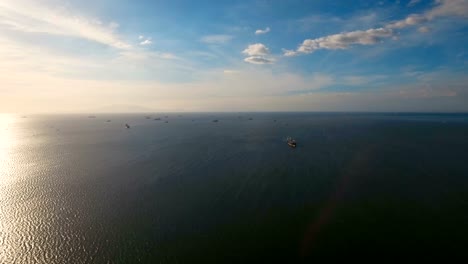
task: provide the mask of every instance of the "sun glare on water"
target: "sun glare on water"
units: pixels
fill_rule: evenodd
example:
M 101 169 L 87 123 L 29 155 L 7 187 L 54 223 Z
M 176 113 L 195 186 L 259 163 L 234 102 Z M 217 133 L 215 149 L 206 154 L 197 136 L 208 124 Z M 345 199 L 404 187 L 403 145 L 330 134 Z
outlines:
M 12 161 L 10 155 L 14 142 L 13 134 L 11 126 L 14 122 L 14 116 L 7 114 L 0 114 L 0 184 L 5 181 L 5 177 L 11 173 L 10 170 Z
M 7 114 L 0 114 L 0 209 L 0 263 L 6 263 L 6 260 L 11 259 L 10 257 L 14 247 L 9 243 L 11 236 L 9 220 L 10 215 L 9 198 L 9 185 L 8 181 L 11 177 L 12 171 L 13 159 L 11 155 L 13 148 L 14 141 L 12 128 L 11 126 L 14 122 L 14 116 Z

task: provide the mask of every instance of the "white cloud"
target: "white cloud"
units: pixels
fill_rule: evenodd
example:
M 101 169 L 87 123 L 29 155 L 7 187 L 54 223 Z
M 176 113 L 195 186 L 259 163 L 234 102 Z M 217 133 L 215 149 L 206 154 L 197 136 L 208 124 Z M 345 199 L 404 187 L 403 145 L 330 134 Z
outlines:
M 151 37 L 145 37 L 144 35 L 140 35 L 138 38 L 140 40 L 139 44 L 143 46 L 152 44 L 153 43 Z
M 248 57 L 244 59 L 244 61 L 249 63 L 256 64 L 271 64 L 275 62 L 275 59 L 270 56 L 270 51 L 264 44 L 258 43 L 254 44 L 252 44 L 242 51 L 242 53 L 243 53 L 248 56 Z
M 397 29 L 405 28 L 405 27 L 417 25 L 428 21 L 428 18 L 424 15 L 419 15 L 413 14 L 402 20 L 388 24 L 387 23 L 386 28 Z
M 96 19 L 77 15 L 63 7 L 41 5 L 37 1 L 27 0 L 2 0 L 0 3 L 0 28 L 31 33 L 35 33 L 75 37 L 97 42 L 106 45 L 119 49 L 128 49 L 132 46 L 125 42 L 115 31 L 118 27 L 118 23 L 112 22 L 106 24 Z
M 269 32 L 270 32 L 270 28 L 268 27 L 263 30 L 261 29 L 256 30 L 255 33 L 256 35 L 265 34 Z
M 394 32 L 390 29 L 382 28 L 378 28 L 376 29 L 371 29 L 364 31 L 355 31 L 342 33 L 319 38 L 315 39 L 307 39 L 301 44 L 297 50 L 298 53 L 311 53 L 316 50 L 323 49 L 329 49 L 333 50 L 340 49 L 346 49 L 353 45 L 370 45 L 375 44 L 385 38 L 392 37 Z M 286 50 L 284 53 L 287 56 L 295 55 L 295 52 Z
M 406 5 L 409 7 L 413 6 L 421 2 L 421 0 L 412 0 Z
M 288 57 L 293 56 L 299 55 L 298 54 L 298 52 L 293 50 L 282 49 L 284 57 L 285 56 L 290 56 Z
M 152 40 L 150 39 L 145 39 L 144 41 L 140 42 L 140 45 L 148 45 L 152 44 Z
M 243 53 L 250 56 L 264 56 L 270 54 L 270 52 L 268 48 L 263 44 L 259 43 L 255 43 L 257 44 L 253 44 L 249 45 L 244 51 L 241 52 Z
M 244 61 L 249 63 L 256 64 L 272 64 L 276 61 L 272 58 L 271 58 L 260 56 L 252 56 L 245 58 Z
M 219 34 L 217 35 L 208 35 L 201 38 L 201 41 L 208 44 L 223 44 L 229 42 L 231 39 L 232 41 L 233 36 L 224 34 Z

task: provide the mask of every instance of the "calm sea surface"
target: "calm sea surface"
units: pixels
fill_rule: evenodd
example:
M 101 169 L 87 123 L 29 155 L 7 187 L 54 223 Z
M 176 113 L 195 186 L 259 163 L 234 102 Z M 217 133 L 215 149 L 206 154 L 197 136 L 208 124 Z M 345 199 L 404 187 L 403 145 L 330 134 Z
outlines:
M 239 113 L 225 114 L 169 114 L 160 114 L 117 115 L 100 114 L 93 118 L 86 115 L 66 115 L 32 116 L 0 115 L 0 263 L 282 263 L 367 255 L 371 252 L 383 257 L 393 255 L 464 256 L 468 242 L 468 115 L 452 114 Z M 288 135 L 298 140 L 298 147 L 291 150 L 284 141 Z

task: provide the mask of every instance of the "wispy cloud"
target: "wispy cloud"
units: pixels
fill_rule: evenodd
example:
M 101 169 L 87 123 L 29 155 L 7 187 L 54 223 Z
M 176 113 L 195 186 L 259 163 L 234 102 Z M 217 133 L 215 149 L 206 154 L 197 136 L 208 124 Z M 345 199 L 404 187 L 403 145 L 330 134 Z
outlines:
M 370 82 L 371 81 L 369 77 L 359 76 L 344 76 L 343 78 L 342 76 L 343 84 L 348 85 L 362 85 Z
M 255 32 L 256 35 L 266 34 L 266 33 L 270 32 L 270 28 L 268 27 L 264 28 L 266 29 L 257 29 Z
M 145 40 L 140 42 L 140 45 L 148 45 L 152 44 L 152 40 L 150 39 L 145 39 Z
M 436 6 L 433 8 L 421 14 L 412 14 L 402 20 L 387 24 L 386 28 L 403 28 L 418 25 L 440 17 L 461 17 L 468 18 L 468 1 L 464 0 L 435 0 Z
M 216 35 L 208 35 L 201 38 L 200 40 L 205 43 L 210 44 L 223 44 L 228 42 L 232 40 L 233 38 L 233 36 L 232 35 L 222 34 L 218 34 Z
M 164 71 L 164 73 L 171 72 L 182 72 L 193 71 L 194 69 L 190 67 L 190 63 L 172 53 L 167 52 L 149 51 L 137 47 L 102 56 L 83 56 L 79 54 L 56 53 L 52 51 L 48 51 L 44 46 L 29 42 L 20 42 L 0 35 L 0 80 L 4 81 L 6 76 L 10 79 L 15 79 L 19 83 L 31 83 L 38 78 L 46 80 L 51 78 L 78 79 L 112 79 L 116 80 L 135 79 L 137 75 L 146 79 L 152 79 L 157 78 L 162 74 L 154 74 Z M 8 85 L 3 82 L 2 85 Z
M 421 0 L 412 0 L 406 5 L 409 7 L 411 7 L 421 2 Z
M 119 26 L 116 22 L 103 23 L 97 18 L 84 15 L 76 11 L 72 13 L 63 7 L 52 5 L 49 1 L 11 0 L 0 1 L 0 70 L 3 74 L 11 76 L 23 75 L 17 79 L 24 82 L 32 76 L 40 75 L 43 79 L 53 78 L 99 80 L 154 79 L 176 80 L 179 73 L 194 72 L 193 63 L 180 55 L 167 50 L 161 51 L 144 49 L 143 46 L 152 44 L 152 38 L 144 35 L 126 38 L 118 33 Z M 85 52 L 78 51 L 81 45 L 89 45 Z M 102 45 L 93 45 L 97 43 Z
M 0 27 L 9 30 L 55 35 L 80 38 L 96 42 L 119 49 L 128 49 L 132 46 L 122 39 L 116 32 L 118 24 L 112 21 L 108 23 L 104 23 L 97 19 L 83 16 L 78 16 L 72 12 L 63 7 L 49 7 L 37 4 L 37 1 L 23 0 L 4 0 L 0 2 Z
M 222 73 L 227 74 L 236 74 L 240 72 L 237 70 L 232 70 L 226 69 L 222 71 L 224 72 Z
M 246 66 L 232 70 L 224 71 L 221 77 L 218 71 L 206 76 L 206 80 L 196 85 L 204 88 L 209 87 L 214 90 L 219 90 L 215 95 L 224 97 L 231 96 L 283 96 L 287 94 L 303 91 L 319 90 L 335 83 L 336 79 L 334 76 L 318 72 L 305 76 L 292 72 L 283 72 L 275 73 L 267 68 Z M 256 90 L 251 88 L 256 86 Z
M 120 53 L 119 57 L 135 61 L 153 61 L 158 59 L 173 60 L 179 60 L 180 58 L 174 54 L 165 52 L 146 51 L 144 50 L 134 50 L 130 51 L 124 51 Z
M 468 16 L 468 1 L 464 0 L 436 0 L 437 6 L 425 14 L 430 19 L 438 17 L 451 16 L 458 16 L 467 18 Z
M 313 14 L 299 19 L 292 22 L 291 27 L 292 30 L 302 32 L 315 32 L 318 30 L 322 31 L 331 32 L 338 30 L 342 32 L 353 31 L 364 28 L 368 28 L 373 27 L 378 24 L 379 18 L 386 17 L 390 15 L 383 10 L 379 9 L 380 10 L 372 10 L 370 13 L 369 10 L 362 10 L 358 11 L 353 15 L 349 17 L 340 17 L 328 14 L 324 15 Z
M 283 49 L 283 56 L 293 56 L 301 54 L 308 54 L 320 49 L 328 49 L 332 50 L 343 49 L 347 49 L 354 45 L 373 45 L 378 43 L 387 38 L 392 37 L 396 39 L 394 30 L 422 24 L 430 20 L 440 17 L 448 17 L 453 16 L 464 17 L 468 17 L 468 1 L 464 0 L 436 0 L 436 6 L 422 14 L 412 14 L 402 20 L 391 22 L 382 27 L 341 33 L 313 39 L 307 39 L 295 50 Z M 423 33 L 428 31 L 428 28 L 420 26 L 419 31 Z
M 428 19 L 425 15 L 421 15 L 413 14 L 402 20 L 397 21 L 386 25 L 387 28 L 395 29 L 399 29 L 420 24 L 428 21 Z
M 430 32 L 430 28 L 426 26 L 421 26 L 423 27 L 419 27 L 418 30 L 420 33 L 426 33 Z
M 328 36 L 315 39 L 308 39 L 303 42 L 296 51 L 284 50 L 284 56 L 292 56 L 297 55 L 301 53 L 306 54 L 311 53 L 317 50 L 322 49 L 328 49 L 333 50 L 342 49 L 346 49 L 353 45 L 370 45 L 375 44 L 385 38 L 393 36 L 393 32 L 391 29 L 383 28 L 379 28 L 375 29 L 371 29 L 364 31 L 359 31 L 347 32 Z
M 152 40 L 152 38 L 151 37 L 147 37 L 143 35 L 140 35 L 138 38 L 140 42 L 138 43 L 143 46 L 149 45 L 153 43 Z
M 249 63 L 256 64 L 270 64 L 274 63 L 275 59 L 270 56 L 270 51 L 264 44 L 260 43 L 255 43 L 257 44 L 252 44 L 242 51 L 242 53 L 248 56 L 248 57 L 244 59 L 244 61 Z
M 418 25 L 437 18 L 442 17 L 461 17 L 468 18 L 468 1 L 464 0 L 435 0 L 435 7 L 421 14 L 411 14 L 406 18 L 402 20 L 390 23 L 385 27 L 390 28 L 405 28 L 403 27 Z

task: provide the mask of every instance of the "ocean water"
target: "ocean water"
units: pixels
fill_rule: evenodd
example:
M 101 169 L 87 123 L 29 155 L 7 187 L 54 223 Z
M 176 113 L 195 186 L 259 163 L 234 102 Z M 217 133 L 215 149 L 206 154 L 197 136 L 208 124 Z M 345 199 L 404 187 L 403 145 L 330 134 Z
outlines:
M 317 260 L 368 256 L 370 252 L 385 259 L 391 256 L 464 256 L 468 238 L 468 114 L 371 114 L 349 113 L 234 113 L 168 114 L 133 114 L 65 115 L 33 116 L 0 115 L 0 263 L 283 263 L 306 262 Z M 296 149 L 290 149 L 284 141 L 287 136 L 293 136 L 299 144 Z

